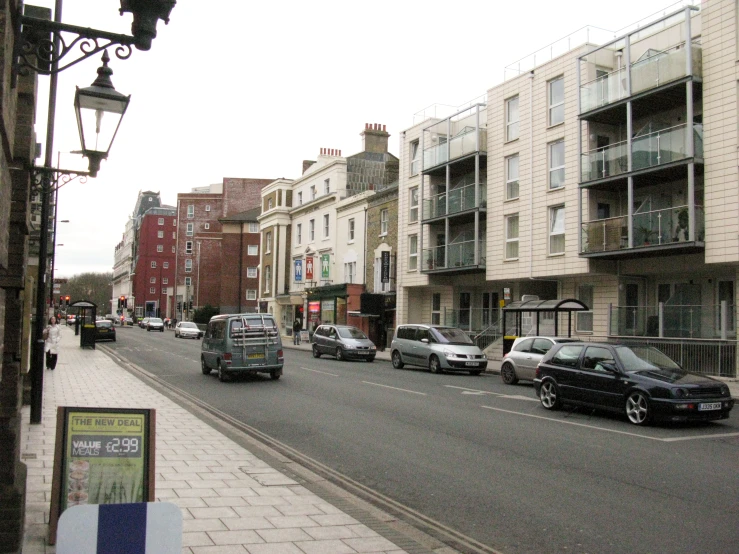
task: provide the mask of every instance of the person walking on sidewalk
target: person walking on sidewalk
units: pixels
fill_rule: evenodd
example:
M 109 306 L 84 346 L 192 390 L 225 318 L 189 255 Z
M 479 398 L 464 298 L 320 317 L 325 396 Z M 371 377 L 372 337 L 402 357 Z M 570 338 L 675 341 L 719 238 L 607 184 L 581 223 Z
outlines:
M 299 345 L 300 343 L 300 333 L 302 325 L 299 319 L 297 318 L 296 318 L 293 324 L 293 341 L 294 345 Z
M 54 316 L 49 319 L 49 325 L 43 330 L 43 337 L 45 341 L 46 364 L 46 368 L 50 370 L 54 370 L 57 364 L 58 352 L 58 348 L 61 338 L 61 331 Z

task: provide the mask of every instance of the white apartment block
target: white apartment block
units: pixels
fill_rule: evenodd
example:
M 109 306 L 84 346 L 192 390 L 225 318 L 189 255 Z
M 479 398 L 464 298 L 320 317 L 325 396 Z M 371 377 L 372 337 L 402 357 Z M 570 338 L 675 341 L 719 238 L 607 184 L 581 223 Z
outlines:
M 120 297 L 125 297 L 126 303 L 130 308 L 122 308 L 122 312 L 125 316 L 132 312 L 135 305 L 135 299 L 133 296 L 133 282 L 130 277 L 133 270 L 133 247 L 135 236 L 135 220 L 130 217 L 126 223 L 125 228 L 121 242 L 116 246 L 114 257 L 111 304 L 109 313 L 114 314 L 118 313 L 118 305 Z
M 404 132 L 401 141 L 399 224 L 398 323 L 436 321 L 466 328 L 472 335 L 493 337 L 489 351 L 494 357 L 502 353 L 500 316 L 499 306 L 527 298 L 580 300 L 591 309 L 573 317 L 571 334 L 590 340 L 643 340 L 659 346 L 688 368 L 723 375 L 736 375 L 736 282 L 739 265 L 739 189 L 737 181 L 737 3 L 731 0 L 719 0 L 677 10 L 603 45 L 584 43 L 538 65 L 529 67 L 488 91 L 486 102 L 444 117 L 426 118 Z M 542 334 L 553 331 L 553 314 L 543 314 L 539 322 Z M 536 332 L 535 317 L 523 317 L 520 334 Z M 567 316 L 560 316 L 560 334 L 566 334 Z M 421 214 L 413 215 L 416 196 Z

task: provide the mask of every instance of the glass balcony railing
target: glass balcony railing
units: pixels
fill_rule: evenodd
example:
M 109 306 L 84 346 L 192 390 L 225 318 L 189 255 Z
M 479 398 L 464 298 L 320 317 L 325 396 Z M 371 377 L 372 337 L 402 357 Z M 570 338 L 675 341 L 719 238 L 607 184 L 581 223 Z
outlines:
M 634 138 L 632 142 L 632 170 L 635 171 L 676 161 L 689 157 L 687 142 L 688 125 L 684 124 Z M 696 123 L 693 127 L 694 144 L 696 157 L 703 158 L 702 125 Z
M 485 241 L 475 241 L 473 240 L 449 244 L 445 246 L 439 246 L 423 249 L 423 270 L 428 270 L 449 269 L 471 267 L 485 267 Z M 477 244 L 479 255 L 479 261 L 475 265 L 475 248 Z M 445 259 L 445 252 L 448 257 Z
M 427 169 L 454 159 L 459 158 L 477 151 L 485 152 L 487 145 L 487 131 L 484 129 L 479 129 L 476 134 L 474 127 L 470 131 L 457 135 L 447 142 L 425 149 L 423 159 L 423 168 Z
M 626 79 L 626 72 L 623 68 L 611 72 L 581 86 L 580 107 L 581 114 L 599 107 L 619 100 L 627 96 Z
M 486 206 L 486 184 L 482 183 L 479 186 L 479 192 L 476 201 L 475 196 L 475 185 L 473 184 L 453 189 L 448 193 L 444 192 L 433 196 L 423 202 L 423 208 L 422 219 L 426 220 L 449 215 L 467 210 Z
M 644 212 L 633 215 L 633 247 L 642 247 L 667 244 L 688 241 L 690 224 L 688 206 L 685 205 Z M 614 251 L 628 249 L 628 216 L 617 217 L 584 222 L 582 226 L 582 253 L 588 253 Z M 703 243 L 705 236 L 705 220 L 703 206 L 695 205 L 695 240 Z
M 582 181 L 584 182 L 613 176 L 628 172 L 628 160 L 627 155 L 628 151 L 627 142 L 618 143 L 587 152 L 581 155 L 582 173 Z

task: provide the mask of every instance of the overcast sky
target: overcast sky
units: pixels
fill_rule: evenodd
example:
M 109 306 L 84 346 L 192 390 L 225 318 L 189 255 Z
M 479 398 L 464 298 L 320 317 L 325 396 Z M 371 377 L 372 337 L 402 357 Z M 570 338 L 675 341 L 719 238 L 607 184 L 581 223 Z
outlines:
M 680 4 L 662 0 L 621 0 L 617 3 L 588 0 L 499 2 L 495 1 L 375 0 L 371 2 L 317 1 L 178 0 L 167 25 L 160 21 L 151 51 L 134 51 L 130 59 L 121 62 L 110 50 L 113 86 L 120 92 L 131 95 L 131 102 L 107 161 L 103 161 L 99 176 L 84 183 L 73 181 L 59 190 L 58 219 L 71 221 L 58 224 L 56 277 L 69 277 L 86 271 L 112 272 L 114 251 L 140 190 L 160 191 L 163 203 L 175 206 L 177 193 L 222 181 L 223 177 L 298 178 L 304 159 L 315 159 L 321 147 L 340 149 L 345 156 L 361 151 L 360 133 L 367 122 L 387 125 L 391 152 L 398 155 L 398 133 L 412 125 L 414 114 L 433 104 L 462 105 L 503 81 L 505 67 L 588 25 L 617 32 L 653 14 L 676 10 Z M 80 149 L 73 107 L 74 86 L 87 87 L 93 82 L 101 59 L 96 56 L 62 72 L 59 76 L 54 156 L 60 151 L 61 168 L 86 170 L 86 160 L 69 152 Z M 119 0 L 65 0 L 63 22 L 118 33 L 130 34 L 131 14 L 118 15 Z M 47 104 L 45 99 L 39 102 L 36 124 L 37 140 L 45 146 Z M 54 8 L 54 0 L 27 0 L 27 4 Z M 39 78 L 40 94 L 48 90 L 48 77 Z

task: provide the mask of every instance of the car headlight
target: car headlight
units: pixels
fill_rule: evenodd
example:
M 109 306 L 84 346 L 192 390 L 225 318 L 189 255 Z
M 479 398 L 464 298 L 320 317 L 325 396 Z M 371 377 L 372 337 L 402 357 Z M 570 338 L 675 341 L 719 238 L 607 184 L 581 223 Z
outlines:
M 445 349 L 442 353 L 447 357 L 455 357 L 456 355 L 456 353 L 452 351 Z
M 672 392 L 673 397 L 678 398 L 683 398 L 689 396 L 689 392 L 685 389 L 681 388 L 672 389 Z
M 724 385 L 722 385 L 721 388 L 721 395 L 724 396 L 729 396 L 730 394 L 730 392 L 728 386 Z

